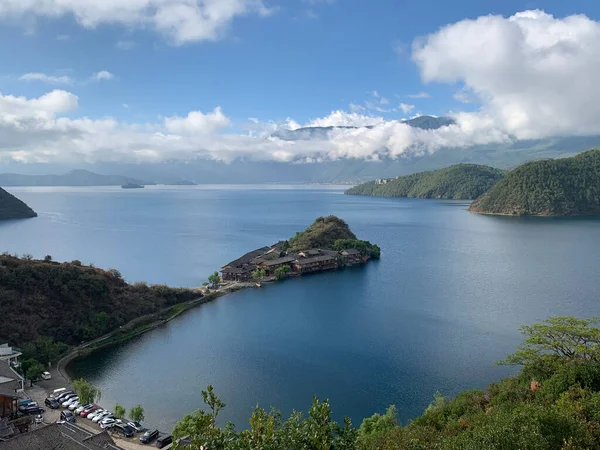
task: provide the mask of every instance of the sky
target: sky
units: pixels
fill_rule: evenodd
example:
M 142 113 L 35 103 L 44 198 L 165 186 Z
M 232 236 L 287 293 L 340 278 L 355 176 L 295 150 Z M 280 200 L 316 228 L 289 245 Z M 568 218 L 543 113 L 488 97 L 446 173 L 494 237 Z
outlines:
M 0 163 L 154 162 L 206 158 L 227 161 L 237 158 L 285 161 L 319 161 L 345 158 L 382 159 L 424 154 L 444 148 L 555 136 L 600 134 L 600 93 L 595 79 L 600 67 L 600 3 L 594 0 L 500 1 L 297 0 L 45 0 L 1 0 L 0 9 Z M 311 142 L 282 141 L 271 136 L 278 128 L 351 125 L 357 129 L 332 130 L 327 139 Z M 420 114 L 451 116 L 457 123 L 437 130 L 414 130 L 400 121 Z

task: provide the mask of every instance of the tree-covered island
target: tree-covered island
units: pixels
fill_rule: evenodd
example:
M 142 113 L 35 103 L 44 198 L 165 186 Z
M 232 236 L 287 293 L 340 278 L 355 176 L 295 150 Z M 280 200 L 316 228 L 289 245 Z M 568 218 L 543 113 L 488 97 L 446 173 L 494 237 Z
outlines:
M 358 239 L 343 220 L 335 216 L 318 217 L 314 223 L 303 232 L 299 232 L 289 240 L 281 241 L 273 245 L 260 248 L 250 252 L 222 267 L 221 272 L 223 281 L 248 282 L 252 281 L 259 282 L 266 278 L 280 280 L 289 276 L 298 275 L 335 269 L 364 263 L 371 259 L 378 259 L 380 255 L 380 248 L 370 242 Z

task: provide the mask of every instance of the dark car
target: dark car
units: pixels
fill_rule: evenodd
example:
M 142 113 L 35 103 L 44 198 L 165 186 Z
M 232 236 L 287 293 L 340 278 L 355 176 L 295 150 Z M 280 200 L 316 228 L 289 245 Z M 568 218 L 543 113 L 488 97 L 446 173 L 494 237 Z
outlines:
M 29 406 L 23 410 L 24 413 L 30 415 L 37 414 L 41 414 L 45 412 L 46 411 L 42 408 L 38 406 Z
M 158 448 L 162 448 L 172 443 L 172 435 L 168 434 L 159 437 L 156 442 L 156 447 Z
M 123 435 L 125 437 L 129 438 L 134 436 L 135 432 L 133 428 L 128 425 L 121 423 L 115 423 L 112 427 L 112 431 L 115 433 Z
M 57 397 L 56 396 L 56 400 L 60 403 L 61 403 L 66 400 L 66 397 L 71 395 L 75 393 L 72 391 L 66 391 Z
M 60 415 L 60 420 L 67 421 L 65 422 L 75 423 L 75 416 L 72 412 L 67 410 L 63 410 Z
M 127 423 L 127 425 L 134 429 L 137 433 L 138 432 L 146 431 L 146 429 L 143 425 L 138 422 L 132 421 L 131 421 Z
M 155 439 L 159 436 L 159 431 L 155 429 L 153 430 L 149 430 L 144 433 L 140 438 L 140 442 L 144 444 L 145 444 L 149 443 Z
M 45 399 L 45 404 L 52 409 L 58 409 L 60 405 L 56 399 L 50 397 Z

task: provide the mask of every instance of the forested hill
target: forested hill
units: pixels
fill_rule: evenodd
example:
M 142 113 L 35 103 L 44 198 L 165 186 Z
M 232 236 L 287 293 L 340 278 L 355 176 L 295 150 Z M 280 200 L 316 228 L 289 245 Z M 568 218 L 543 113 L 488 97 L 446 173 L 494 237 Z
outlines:
M 22 201 L 0 187 L 0 220 L 17 219 L 36 217 L 37 215 L 31 208 Z
M 596 148 L 573 157 L 560 159 L 539 161 L 527 163 L 513 170 L 489 191 L 474 202 L 468 210 L 479 213 L 519 215 L 561 216 L 584 215 L 600 215 L 600 148 Z
M 393 197 L 405 197 L 472 200 L 476 198 L 488 190 L 496 183 L 503 178 L 504 171 L 487 166 L 471 164 L 459 164 L 438 170 L 417 173 L 389 180 L 384 184 L 379 184 L 374 181 L 356 186 L 346 191 L 347 195 L 363 195 Z
M 185 289 L 175 289 L 164 286 L 148 286 L 142 283 L 131 285 L 125 282 L 117 270 L 107 271 L 83 265 L 78 261 L 67 263 L 52 262 L 50 257 L 45 261 L 2 255 L 0 259 L 0 314 L 2 326 L 0 326 L 0 342 L 21 346 L 45 336 L 67 344 L 75 344 L 95 338 L 113 330 L 139 316 L 155 312 L 165 307 L 200 297 L 198 292 Z

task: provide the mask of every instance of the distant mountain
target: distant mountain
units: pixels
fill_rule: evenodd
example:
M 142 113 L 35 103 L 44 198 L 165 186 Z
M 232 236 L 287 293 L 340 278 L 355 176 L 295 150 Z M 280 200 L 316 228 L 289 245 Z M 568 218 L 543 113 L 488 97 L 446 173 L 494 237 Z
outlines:
M 135 184 L 150 185 L 156 183 L 141 181 L 128 177 L 116 175 L 102 175 L 86 170 L 73 170 L 62 175 L 24 175 L 12 173 L 4 173 L 0 174 L 0 185 L 9 186 L 110 186 L 114 185 L 116 186 L 131 183 Z
M 302 140 L 323 140 L 328 138 L 328 134 L 334 130 L 355 129 L 360 128 L 355 126 L 329 126 L 327 127 L 304 127 L 293 130 L 288 130 L 282 129 L 275 132 L 270 136 L 289 141 Z M 428 129 L 437 129 L 443 126 L 450 125 L 454 123 L 453 119 L 446 117 L 420 116 L 409 120 L 401 121 L 404 123 L 415 128 Z M 373 126 L 367 126 L 363 128 L 373 128 Z
M 22 201 L 0 187 L 0 220 L 17 219 L 36 217 L 37 215 L 31 208 Z
M 471 164 L 460 164 L 434 171 L 421 172 L 392 179 L 381 179 L 356 186 L 346 191 L 347 195 L 362 195 L 392 197 L 405 197 L 470 200 L 476 198 L 488 190 L 497 182 L 503 178 L 504 171 L 487 166 Z
M 166 183 L 164 183 L 165 185 L 178 186 L 193 186 L 198 184 L 194 182 L 187 180 L 181 180 L 177 181 L 174 181 Z
M 552 160 L 546 160 L 527 163 L 511 171 L 489 191 L 473 202 L 469 210 L 476 213 L 518 215 L 562 216 L 585 215 L 600 215 L 600 147 L 580 154 L 574 157 Z

